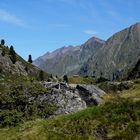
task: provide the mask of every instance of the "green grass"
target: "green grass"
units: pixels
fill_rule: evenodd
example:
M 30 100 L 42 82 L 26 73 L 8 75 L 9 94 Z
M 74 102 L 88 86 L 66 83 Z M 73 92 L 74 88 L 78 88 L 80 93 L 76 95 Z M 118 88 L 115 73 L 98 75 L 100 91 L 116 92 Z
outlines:
M 110 98 L 105 98 L 105 103 L 99 106 L 95 107 L 91 107 L 77 113 L 69 115 L 65 115 L 46 120 L 42 120 L 38 119 L 35 121 L 26 122 L 17 127 L 0 129 L 0 137 L 4 140 L 12 140 L 10 139 L 16 140 L 20 139 L 33 140 L 39 140 L 37 139 L 44 140 L 94 140 L 99 139 L 122 140 L 132 140 L 136 138 L 140 133 L 140 85 L 137 83 L 132 89 L 121 91 L 123 92 L 116 95 L 116 96 L 109 94 Z M 137 101 L 136 99 L 135 101 L 135 96 L 138 97 Z M 134 96 L 131 95 L 134 93 Z M 112 98 L 110 97 L 113 96 Z
M 95 83 L 95 79 L 92 77 L 87 77 L 77 76 L 73 77 L 75 76 L 67 78 L 69 79 L 69 83 L 72 84 L 91 84 Z

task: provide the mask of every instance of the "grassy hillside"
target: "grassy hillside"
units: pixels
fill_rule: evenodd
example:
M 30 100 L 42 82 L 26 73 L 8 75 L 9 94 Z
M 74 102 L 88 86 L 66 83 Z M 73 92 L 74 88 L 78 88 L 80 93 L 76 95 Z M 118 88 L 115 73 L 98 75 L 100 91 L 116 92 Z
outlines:
M 26 61 L 16 53 L 16 51 L 15 52 L 16 54 L 15 55 L 16 60 L 15 64 L 13 64 L 10 53 L 10 49 L 7 47 L 3 45 L 0 45 L 0 76 L 5 75 L 12 75 L 14 74 L 19 76 L 22 75 L 30 77 L 35 77 L 37 79 L 39 76 L 40 69 L 30 63 Z M 47 78 L 48 78 L 48 74 L 46 73 L 44 73 L 44 77 Z M 4 56 L 3 54 L 4 51 Z
M 91 84 L 95 83 L 95 79 L 92 77 L 88 77 L 76 76 L 72 76 L 74 77 L 69 77 L 68 80 L 70 84 Z
M 0 127 L 10 126 L 14 126 L 25 121 L 37 118 L 46 118 L 54 112 L 56 108 L 55 105 L 42 102 L 38 99 L 38 96 L 40 96 L 43 94 L 47 93 L 47 89 L 43 86 L 41 84 L 38 80 L 39 78 L 40 69 L 27 62 L 23 59 L 17 54 L 15 53 L 16 62 L 14 64 L 12 60 L 11 61 L 10 49 L 2 45 L 0 45 Z M 44 78 L 48 78 L 48 74 L 44 73 Z
M 62 116 L 46 120 L 39 120 L 27 122 L 16 127 L 0 129 L 0 138 L 4 140 L 18 139 L 35 140 L 41 139 L 42 140 L 84 140 L 104 139 L 117 140 L 132 140 L 136 138 L 140 133 L 140 109 L 139 111 L 140 105 L 140 80 L 136 80 L 134 86 L 128 90 L 124 90 L 117 94 L 109 94 L 104 97 L 105 102 L 101 105 L 96 107 L 92 107 L 74 114 Z

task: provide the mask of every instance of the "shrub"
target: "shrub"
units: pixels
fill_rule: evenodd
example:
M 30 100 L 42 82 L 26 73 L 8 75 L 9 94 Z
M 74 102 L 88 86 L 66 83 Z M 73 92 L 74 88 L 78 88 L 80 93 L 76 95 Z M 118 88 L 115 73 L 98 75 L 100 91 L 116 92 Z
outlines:
M 68 83 L 68 79 L 67 75 L 64 75 L 63 77 L 63 81 L 67 83 Z
M 96 82 L 97 83 L 99 83 L 109 81 L 109 80 L 103 77 L 101 77 L 97 79 Z
M 0 125 L 3 126 L 3 127 L 8 125 L 9 126 L 14 126 L 18 124 L 18 123 L 22 121 L 22 119 L 21 119 L 23 114 L 21 113 L 23 112 L 19 112 L 15 110 L 10 110 L 6 109 L 8 110 L 1 110 L 0 113 Z

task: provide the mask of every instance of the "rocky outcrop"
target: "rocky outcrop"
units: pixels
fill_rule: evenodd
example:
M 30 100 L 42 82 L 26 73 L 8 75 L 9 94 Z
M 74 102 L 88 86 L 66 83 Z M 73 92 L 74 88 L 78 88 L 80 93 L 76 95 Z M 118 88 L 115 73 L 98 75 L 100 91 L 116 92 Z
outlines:
M 50 93 L 46 94 L 43 95 L 45 96 L 41 96 L 40 99 L 41 100 L 45 100 L 47 102 L 55 104 L 57 106 L 57 110 L 54 115 L 67 114 L 79 111 L 79 110 L 84 109 L 87 107 L 86 103 L 79 97 L 78 93 L 75 93 L 71 91 L 65 90 L 61 90 L 53 88 Z
M 102 99 L 102 97 L 105 93 L 105 92 L 97 87 L 98 86 L 92 85 L 77 85 L 77 87 L 76 87 L 78 90 L 80 97 L 86 102 L 87 106 L 97 105 L 101 103 Z
M 55 104 L 57 106 L 57 110 L 54 115 L 65 114 L 76 112 L 83 109 L 87 108 L 88 106 L 97 105 L 102 102 L 102 95 L 103 95 L 106 93 L 97 87 L 93 85 L 78 85 L 75 87 L 69 86 L 68 84 L 64 83 L 60 83 L 44 82 L 43 85 L 49 90 L 48 93 L 41 96 L 40 95 L 40 100 L 46 102 Z
M 7 75 L 13 75 L 22 76 L 20 75 L 27 76 L 37 76 L 39 72 L 40 69 L 30 63 L 27 62 L 21 57 L 17 54 L 16 55 L 16 62 L 17 63 L 13 64 L 10 58 L 9 51 L 10 51 L 6 46 L 0 45 L 0 74 Z M 2 55 L 2 52 L 5 51 L 5 55 Z

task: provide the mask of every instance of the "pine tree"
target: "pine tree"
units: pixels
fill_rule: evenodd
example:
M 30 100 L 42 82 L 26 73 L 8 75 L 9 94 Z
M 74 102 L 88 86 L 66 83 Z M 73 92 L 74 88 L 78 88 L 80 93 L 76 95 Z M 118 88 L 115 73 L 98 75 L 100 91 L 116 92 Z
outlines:
M 10 57 L 11 60 L 14 65 L 16 62 L 16 53 L 13 46 L 11 46 L 10 49 L 9 53 Z
M 32 56 L 30 55 L 29 54 L 28 62 L 30 63 L 34 62 L 32 60 Z
M 44 72 L 41 70 L 40 69 L 39 76 L 39 80 L 42 81 L 44 80 Z
M 4 56 L 5 56 L 5 49 L 3 49 L 1 55 Z
M 67 75 L 64 75 L 63 78 L 63 82 L 64 80 L 67 84 L 68 83 L 68 79 Z
M 1 41 L 1 45 L 5 45 L 5 40 L 3 38 Z

